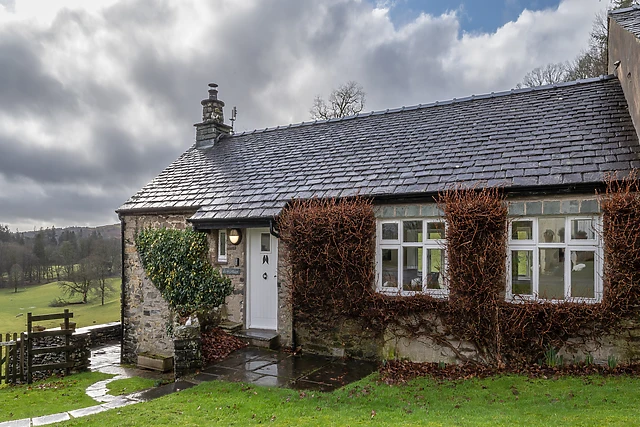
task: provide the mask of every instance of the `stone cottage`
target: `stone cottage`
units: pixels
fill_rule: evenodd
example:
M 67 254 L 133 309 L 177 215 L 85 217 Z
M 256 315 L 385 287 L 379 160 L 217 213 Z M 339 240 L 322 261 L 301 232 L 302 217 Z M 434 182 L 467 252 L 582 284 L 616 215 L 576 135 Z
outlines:
M 133 239 L 142 227 L 191 227 L 208 235 L 211 251 L 211 262 L 232 279 L 235 289 L 224 305 L 227 318 L 250 331 L 271 331 L 283 347 L 294 345 L 294 329 L 290 309 L 283 303 L 287 287 L 273 219 L 292 198 L 368 196 L 374 201 L 377 222 L 376 289 L 383 293 L 410 295 L 422 292 L 446 298 L 448 290 L 441 274 L 448 264 L 442 247 L 445 225 L 433 200 L 438 192 L 456 183 L 503 187 L 507 193 L 512 224 L 508 252 L 507 299 L 599 302 L 602 297 L 602 243 L 598 231 L 602 217 L 595 191 L 603 188 L 605 173 L 617 172 L 622 176 L 640 165 L 640 30 L 640 8 L 634 7 L 609 14 L 609 76 L 547 86 L 507 91 L 339 118 L 236 133 L 225 122 L 217 86 L 211 83 L 208 98 L 202 101 L 203 117 L 196 127 L 195 143 L 171 165 L 118 209 L 124 234 L 123 277 L 123 360 L 131 363 L 140 352 L 172 355 L 174 345 L 164 330 L 169 317 L 166 304 L 145 275 Z M 447 356 L 433 343 L 395 342 L 396 356 L 438 361 Z M 326 347 L 326 353 L 343 354 L 345 349 Z

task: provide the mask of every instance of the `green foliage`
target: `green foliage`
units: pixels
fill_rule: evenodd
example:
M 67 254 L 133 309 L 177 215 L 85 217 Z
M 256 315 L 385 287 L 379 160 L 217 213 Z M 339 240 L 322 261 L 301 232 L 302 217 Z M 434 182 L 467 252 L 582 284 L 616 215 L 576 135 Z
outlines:
M 157 380 L 148 378 L 134 377 L 128 378 L 115 380 L 107 384 L 108 395 L 118 396 L 124 395 L 148 389 L 156 386 Z
M 558 354 L 557 350 L 553 346 L 549 346 L 545 352 L 545 361 L 546 365 L 550 367 L 554 367 L 563 365 L 563 356 Z
M 585 357 L 585 365 L 589 366 L 594 364 L 594 359 L 593 355 L 589 354 L 588 353 Z
M 596 376 L 585 378 L 564 377 L 552 380 L 535 379 L 512 375 L 452 382 L 426 379 L 417 379 L 404 386 L 390 386 L 378 381 L 378 376 L 374 375 L 331 393 L 273 388 L 220 381 L 205 382 L 195 387 L 154 400 L 64 422 L 63 426 L 175 426 L 179 425 L 198 426 L 252 426 L 263 425 L 286 426 L 491 426 L 569 426 L 636 425 L 640 414 L 640 379 L 633 377 L 606 377 Z
M 610 369 L 614 369 L 616 368 L 618 364 L 618 360 L 616 356 L 610 355 L 608 358 L 607 362 L 608 366 Z
M 192 230 L 158 229 L 149 228 L 141 231 L 136 237 L 136 245 L 146 272 L 148 276 L 172 309 L 182 316 L 198 312 L 204 312 L 222 305 L 226 297 L 231 294 L 233 287 L 230 279 L 221 274 L 219 270 L 213 268 L 209 262 L 208 255 L 209 248 L 206 235 Z
M 59 297 L 57 297 L 50 302 L 49 302 L 48 306 L 51 307 L 64 307 L 68 305 L 69 304 L 68 301 L 65 300 Z
M 30 285 L 20 289 L 19 293 L 14 293 L 12 289 L 0 289 L 0 333 L 15 332 L 22 332 L 26 330 L 26 321 L 28 312 L 39 315 L 57 313 L 61 312 L 61 307 L 52 307 L 48 304 L 62 296 L 58 281 L 47 284 L 39 285 Z M 77 327 L 83 327 L 111 322 L 120 320 L 120 298 L 121 282 L 120 278 L 110 278 L 106 280 L 116 291 L 105 300 L 105 305 L 100 305 L 100 299 L 89 300 L 88 304 L 78 304 L 77 300 L 69 301 L 67 306 L 74 315 L 73 321 L 77 323 Z M 38 323 L 48 328 L 59 328 L 60 320 L 52 320 Z
M 73 410 L 95 405 L 98 403 L 88 396 L 85 391 L 88 386 L 102 380 L 113 377 L 113 375 L 96 372 L 86 372 L 62 378 L 53 377 L 28 385 L 8 386 L 0 389 L 0 402 L 2 402 L 2 409 L 0 413 L 0 422 L 47 415 Z

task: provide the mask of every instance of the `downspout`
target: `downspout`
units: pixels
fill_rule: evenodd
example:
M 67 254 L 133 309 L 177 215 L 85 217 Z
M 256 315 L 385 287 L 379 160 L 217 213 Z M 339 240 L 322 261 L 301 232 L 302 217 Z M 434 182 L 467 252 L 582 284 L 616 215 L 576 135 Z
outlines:
M 125 229 L 125 224 L 124 217 L 119 214 L 120 223 L 121 231 L 121 316 L 121 322 L 120 363 L 123 363 L 124 347 L 125 330 L 124 325 L 124 317 L 125 309 L 124 311 L 125 299 Z

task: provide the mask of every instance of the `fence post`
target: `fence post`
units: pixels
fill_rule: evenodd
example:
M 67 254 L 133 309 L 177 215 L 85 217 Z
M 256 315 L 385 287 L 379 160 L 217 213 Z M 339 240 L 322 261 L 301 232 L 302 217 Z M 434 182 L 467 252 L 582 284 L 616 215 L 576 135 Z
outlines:
M 12 351 L 11 350 L 12 355 L 12 383 L 16 385 L 17 381 L 18 353 L 17 349 L 18 349 L 17 333 L 13 332 L 13 341 L 14 343 L 12 347 L 11 345 Z
M 24 368 L 25 360 L 25 349 L 26 335 L 23 331 L 20 335 L 20 381 L 24 381 L 25 377 L 25 372 Z
M 32 354 L 32 313 L 28 313 L 27 316 L 27 375 L 27 383 L 30 384 L 32 383 L 32 371 L 31 371 L 33 355 Z
M 4 348 L 6 348 L 4 346 L 0 346 L 0 384 L 1 384 L 4 377 L 3 371 L 3 366 L 6 366 L 4 362 L 4 353 L 6 352 Z M 2 341 L 2 334 L 0 334 L 0 341 Z
M 67 366 L 65 369 L 65 376 L 69 376 L 70 372 L 70 367 L 69 369 L 68 365 L 70 361 L 70 354 L 69 350 L 70 342 L 70 335 L 68 334 L 64 336 L 65 338 L 65 347 L 66 345 L 65 354 L 65 364 L 66 362 Z M 65 308 L 64 313 L 64 322 L 65 330 L 69 330 L 69 310 Z

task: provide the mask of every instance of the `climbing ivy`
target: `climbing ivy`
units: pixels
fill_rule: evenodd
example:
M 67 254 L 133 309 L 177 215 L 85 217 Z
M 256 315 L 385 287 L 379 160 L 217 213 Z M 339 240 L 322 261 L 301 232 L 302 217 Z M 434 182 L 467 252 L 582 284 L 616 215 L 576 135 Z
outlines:
M 223 304 L 227 296 L 231 294 L 233 287 L 230 279 L 222 274 L 219 270 L 212 267 L 208 260 L 208 242 L 205 234 L 196 232 L 192 230 L 160 229 L 147 228 L 139 232 L 136 237 L 136 245 L 146 272 L 148 276 L 172 309 L 180 316 L 186 316 L 196 313 L 205 313 Z

